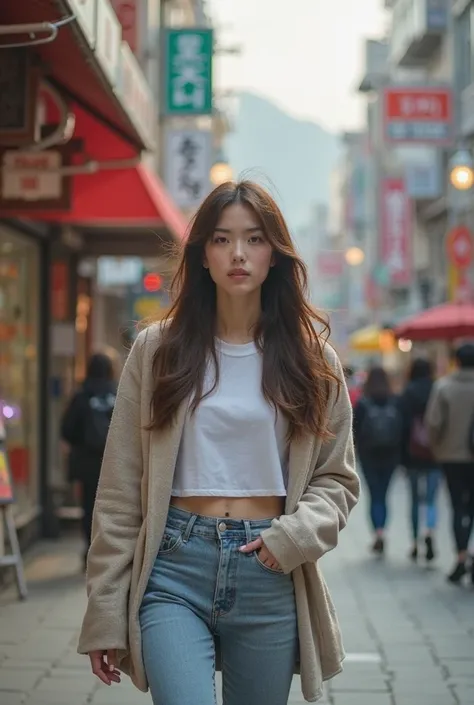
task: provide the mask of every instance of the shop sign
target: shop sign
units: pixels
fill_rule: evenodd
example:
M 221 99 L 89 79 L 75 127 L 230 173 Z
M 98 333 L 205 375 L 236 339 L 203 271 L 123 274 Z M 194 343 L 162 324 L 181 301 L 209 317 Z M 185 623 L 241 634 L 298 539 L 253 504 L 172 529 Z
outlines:
M 451 145 L 453 138 L 453 117 L 452 92 L 449 88 L 441 87 L 412 87 L 389 86 L 384 89 L 383 96 L 383 129 L 384 139 L 389 143 L 420 143 L 442 145 Z
M 100 288 L 104 289 L 119 286 L 130 286 L 138 284 L 141 280 L 143 265 L 142 260 L 137 257 L 112 257 L 104 256 L 98 258 L 97 267 L 97 281 Z
M 466 269 L 471 265 L 473 258 L 473 243 L 472 234 L 469 228 L 464 225 L 460 225 L 451 229 L 448 233 L 446 239 L 446 252 L 449 262 L 458 269 Z
M 117 92 L 121 99 L 124 107 L 127 111 L 131 119 L 138 128 L 151 147 L 155 141 L 156 115 L 154 101 L 152 93 L 135 56 L 126 42 L 122 42 L 120 53 L 120 68 Z
M 96 28 L 96 0 L 69 0 L 69 3 L 86 38 L 90 47 L 93 48 L 95 42 Z
M 13 484 L 7 456 L 6 449 L 0 446 L 0 505 L 12 504 L 14 500 Z M 1 516 L 0 520 L 3 521 Z
M 412 205 L 407 192 L 404 179 L 400 178 L 387 177 L 382 180 L 381 197 L 381 228 L 380 257 L 381 263 L 387 270 L 390 285 L 396 287 L 405 287 L 410 285 L 412 281 L 412 232 L 413 228 Z
M 60 148 L 38 152 L 11 150 L 0 152 L 1 167 L 0 180 L 0 210 L 9 211 L 21 210 L 54 209 L 67 210 L 70 206 L 70 178 L 64 177 L 58 170 L 70 161 L 66 156 L 67 150 Z
M 122 27 L 109 1 L 110 0 L 96 0 L 97 4 L 97 24 L 95 54 L 102 68 L 113 86 L 115 86 L 117 82 L 119 74 L 121 42 L 122 40 Z
M 64 321 L 68 319 L 69 313 L 69 293 L 68 282 L 69 274 L 67 261 L 54 261 L 51 266 L 50 283 L 51 311 L 51 316 L 54 321 Z
M 165 39 L 165 63 L 164 112 L 169 115 L 196 115 L 211 114 L 213 106 L 212 68 L 213 48 L 213 31 L 209 29 L 191 29 L 172 29 L 166 30 Z
M 167 312 L 168 308 L 157 296 L 138 296 L 133 299 L 133 320 L 146 320 L 154 318 L 160 318 Z
M 37 138 L 39 129 L 36 118 L 36 106 L 39 82 L 38 70 L 31 65 L 31 55 L 26 48 L 3 48 L 0 52 L 0 144 L 7 146 L 17 146 L 23 144 L 32 144 Z
M 210 190 L 210 171 L 212 164 L 212 135 L 210 131 L 193 129 L 183 130 L 168 130 L 166 137 L 165 184 L 174 202 L 182 209 L 189 210 L 196 208 L 208 194 Z

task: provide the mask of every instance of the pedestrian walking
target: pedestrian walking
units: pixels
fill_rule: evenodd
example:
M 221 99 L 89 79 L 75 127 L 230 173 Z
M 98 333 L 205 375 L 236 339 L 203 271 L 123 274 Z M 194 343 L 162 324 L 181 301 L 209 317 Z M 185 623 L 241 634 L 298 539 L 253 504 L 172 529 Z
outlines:
M 106 684 L 120 681 L 120 670 L 129 673 L 138 689 L 151 691 L 154 705 L 215 705 L 215 668 L 222 668 L 224 705 L 286 705 L 293 673 L 300 668 L 304 697 L 312 702 L 322 695 L 322 683 L 340 671 L 343 653 L 335 612 L 317 561 L 337 545 L 338 536 L 359 496 L 359 482 L 354 467 L 351 408 L 340 362 L 319 331 L 322 321 L 305 300 L 306 269 L 297 255 L 281 212 L 269 194 L 252 182 L 225 183 L 212 192 L 199 209 L 189 233 L 176 276 L 174 302 L 167 320 L 140 332 L 123 371 L 99 483 L 87 572 L 88 604 L 79 643 L 79 653 L 89 653 L 93 672 Z
M 117 391 L 117 385 L 114 379 L 114 367 L 111 359 L 108 355 L 97 353 L 90 358 L 85 379 L 80 389 L 72 398 L 63 416 L 61 427 L 61 437 L 70 446 L 68 460 L 68 473 L 70 482 L 78 482 L 80 486 L 82 517 L 82 526 L 85 545 L 83 563 L 85 568 L 87 553 L 90 547 L 93 512 L 103 456 Z
M 392 477 L 400 459 L 402 425 L 398 399 L 392 392 L 388 375 L 384 369 L 378 366 L 369 369 L 362 396 L 354 408 L 354 435 L 357 452 L 362 472 L 368 488 L 370 497 L 370 520 L 375 535 L 371 550 L 378 555 L 383 555 L 385 548 L 385 531 L 388 517 L 387 504 L 387 494 Z
M 422 358 L 415 358 L 411 364 L 408 382 L 402 395 L 400 403 L 403 423 L 403 430 L 401 450 L 401 463 L 406 470 L 410 486 L 411 500 L 411 528 L 413 543 L 410 554 L 412 561 L 418 560 L 419 545 L 420 518 L 423 508 L 425 509 L 424 524 L 424 539 L 425 557 L 427 562 L 433 561 L 436 555 L 434 534 L 437 524 L 437 510 L 436 501 L 442 473 L 435 460 L 431 449 L 428 429 L 424 419 L 434 380 L 433 369 L 430 361 Z
M 463 344 L 456 350 L 455 355 L 458 369 L 437 381 L 433 388 L 426 414 L 426 421 L 430 436 L 431 445 L 435 457 L 442 466 L 446 479 L 452 507 L 452 522 L 454 539 L 457 552 L 457 563 L 448 577 L 449 581 L 456 584 L 460 583 L 469 570 L 469 560 L 471 564 L 471 577 L 474 584 L 474 559 L 467 554 L 474 521 L 474 344 Z

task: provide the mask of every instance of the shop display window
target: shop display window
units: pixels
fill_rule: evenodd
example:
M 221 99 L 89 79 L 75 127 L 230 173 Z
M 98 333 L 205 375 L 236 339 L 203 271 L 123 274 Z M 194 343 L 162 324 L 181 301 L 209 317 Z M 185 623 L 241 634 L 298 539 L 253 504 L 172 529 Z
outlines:
M 38 423 L 39 419 L 38 396 L 39 377 L 38 372 L 39 272 L 39 255 L 37 243 L 17 233 L 0 225 L 0 410 L 6 429 L 6 444 L 15 490 L 15 512 L 19 520 L 23 516 L 27 522 L 38 505 Z

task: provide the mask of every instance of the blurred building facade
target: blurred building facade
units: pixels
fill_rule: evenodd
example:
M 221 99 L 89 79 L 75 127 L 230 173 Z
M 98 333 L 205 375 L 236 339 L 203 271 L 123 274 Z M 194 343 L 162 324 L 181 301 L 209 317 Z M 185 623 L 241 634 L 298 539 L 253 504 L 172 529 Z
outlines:
M 447 246 L 447 233 L 461 220 L 473 229 L 471 192 L 464 199 L 449 186 L 450 159 L 461 148 L 472 149 L 474 96 L 472 66 L 471 29 L 474 16 L 473 3 L 465 0 L 385 0 L 384 6 L 387 12 L 387 36 L 365 41 L 365 67 L 358 86 L 359 92 L 366 97 L 366 127 L 346 145 L 342 166 L 345 176 L 341 189 L 345 203 L 347 238 L 365 253 L 359 269 L 363 281 L 364 301 L 359 316 L 350 316 L 350 328 L 354 331 L 361 325 L 392 326 L 410 314 L 460 296 L 460 289 L 456 287 L 457 267 L 451 260 Z M 468 274 L 471 296 L 473 284 L 471 266 Z
M 174 252 L 186 236 L 188 219 L 193 209 L 183 206 L 173 188 L 166 159 L 168 130 L 176 127 L 175 118 L 163 107 L 173 70 L 175 104 L 185 113 L 186 96 L 201 91 L 207 103 L 193 102 L 193 114 L 182 117 L 181 128 L 204 131 L 212 149 L 214 123 L 222 133 L 222 117 L 214 117 L 212 83 L 213 34 L 201 0 L 39 0 L 0 4 L 2 100 L 0 106 L 0 409 L 7 426 L 7 446 L 15 490 L 15 514 L 18 531 L 25 540 L 38 534 L 55 535 L 58 529 L 57 517 L 67 489 L 64 452 L 58 438 L 60 418 L 69 395 L 83 377 L 88 355 L 96 348 L 108 349 L 119 365 L 135 332 L 134 322 L 167 306 L 166 285 L 172 272 Z M 204 65 L 204 72 L 184 87 L 174 60 L 180 52 L 179 58 Z M 199 162 L 202 194 L 210 188 L 211 150 Z M 192 172 L 197 158 L 181 165 L 183 179 Z M 0 527 L 0 552 L 4 546 Z M 198 33 L 185 36 L 194 27 Z

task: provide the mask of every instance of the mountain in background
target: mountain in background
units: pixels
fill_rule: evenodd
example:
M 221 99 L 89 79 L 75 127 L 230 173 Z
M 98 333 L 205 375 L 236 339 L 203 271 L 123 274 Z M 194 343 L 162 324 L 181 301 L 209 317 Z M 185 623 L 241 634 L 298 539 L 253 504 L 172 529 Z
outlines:
M 226 146 L 229 162 L 237 178 L 247 178 L 257 181 L 268 188 L 281 207 L 292 230 L 296 231 L 308 223 L 315 203 L 329 203 L 329 180 L 332 169 L 336 166 L 340 153 L 340 139 L 314 123 L 294 118 L 265 98 L 244 91 L 239 97 L 239 105 L 233 132 L 228 135 Z

